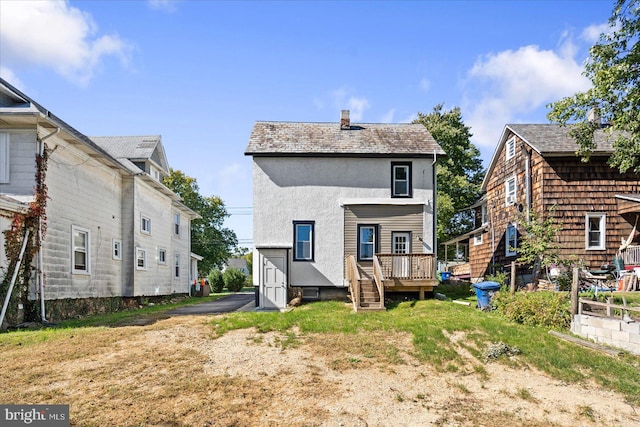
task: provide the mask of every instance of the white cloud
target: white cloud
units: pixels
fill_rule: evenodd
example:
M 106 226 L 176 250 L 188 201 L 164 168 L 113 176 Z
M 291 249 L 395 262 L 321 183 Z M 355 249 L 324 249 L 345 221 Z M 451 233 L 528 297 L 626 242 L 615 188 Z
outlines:
M 171 13 L 175 12 L 177 9 L 177 3 L 181 0 L 148 0 L 148 4 L 151 9 Z
M 370 103 L 366 97 L 360 97 L 355 95 L 353 90 L 347 87 L 342 87 L 337 89 L 330 91 L 328 95 L 329 101 L 327 102 L 322 98 L 318 98 L 314 100 L 314 104 L 318 109 L 323 110 L 328 105 L 337 111 L 344 109 L 350 110 L 350 119 L 353 121 L 361 121 L 364 116 L 364 111 L 370 107 Z
M 350 114 L 351 120 L 356 121 L 362 121 L 363 117 L 364 110 L 369 107 L 369 101 L 365 98 L 350 97 L 347 103 L 348 109 L 350 110 Z
M 544 115 L 539 112 L 547 104 L 579 91 L 587 90 L 590 81 L 580 74 L 583 70 L 582 65 L 576 59 L 577 48 L 569 34 L 564 34 L 556 51 L 542 50 L 536 45 L 525 46 L 518 49 L 489 54 L 479 59 L 469 71 L 463 84 L 464 96 L 461 109 L 467 112 L 465 121 L 472 129 L 474 143 L 478 146 L 494 147 L 505 124 L 524 120 L 531 121 L 529 117 L 536 116 L 535 122 L 545 122 Z
M 39 66 L 53 69 L 59 74 L 79 84 L 85 84 L 89 82 L 103 59 L 108 56 L 116 56 L 125 66 L 132 48 L 117 35 L 98 35 L 98 28 L 90 14 L 70 6 L 67 1 L 41 0 L 43 1 L 8 1 L 2 3 L 2 13 L 0 17 L 0 42 L 3 50 L 2 59 L 4 67 L 14 69 L 24 66 Z
M 393 123 L 394 118 L 396 109 L 392 109 L 387 112 L 387 113 L 383 115 L 379 122 L 382 123 Z
M 427 78 L 423 78 L 420 82 L 420 87 L 423 91 L 427 92 L 430 90 L 431 86 L 431 82 Z
M 594 43 L 598 41 L 601 34 L 608 33 L 612 31 L 612 29 L 608 23 L 603 23 L 599 24 L 594 24 L 586 28 L 582 31 L 581 36 L 584 40 L 590 43 Z

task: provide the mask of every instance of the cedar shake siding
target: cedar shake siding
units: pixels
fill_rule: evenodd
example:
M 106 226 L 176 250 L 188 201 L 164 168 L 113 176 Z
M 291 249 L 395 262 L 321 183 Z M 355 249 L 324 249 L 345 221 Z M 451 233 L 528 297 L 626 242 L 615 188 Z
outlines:
M 587 164 L 575 156 L 576 144 L 565 135 L 568 129 L 553 125 L 507 125 L 495 153 L 483 184 L 487 202 L 487 219 L 489 226 L 483 234 L 482 244 L 475 244 L 473 237 L 469 241 L 469 255 L 472 279 L 478 279 L 493 272 L 492 265 L 505 266 L 518 257 L 506 255 L 506 231 L 509 224 L 515 223 L 529 211 L 535 211 L 541 221 L 554 205 L 556 222 L 563 227 L 557 234 L 561 258 L 583 260 L 586 267 L 596 269 L 605 264 L 611 264 L 622 240 L 627 238 L 633 227 L 633 215 L 623 216 L 619 211 L 620 202 L 615 195 L 626 194 L 636 194 L 640 192 L 640 177 L 634 173 L 623 173 L 606 165 L 611 144 L 602 131 L 597 134 L 598 147 Z M 586 223 L 588 214 L 605 215 L 605 245 L 603 249 L 586 249 Z M 514 203 L 507 203 L 507 181 L 514 178 L 516 187 Z M 480 226 L 480 207 L 476 211 L 476 227 Z M 517 241 L 521 242 L 523 230 L 519 225 Z M 511 137 L 515 137 L 515 149 L 508 146 Z M 508 148 L 511 156 L 507 159 Z

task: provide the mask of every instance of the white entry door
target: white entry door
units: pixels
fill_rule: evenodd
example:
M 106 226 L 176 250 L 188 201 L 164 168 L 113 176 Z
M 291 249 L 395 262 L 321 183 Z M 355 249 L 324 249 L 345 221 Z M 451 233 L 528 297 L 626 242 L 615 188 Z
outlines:
M 263 258 L 260 304 L 261 308 L 270 309 L 277 309 L 286 308 L 287 300 L 286 251 L 274 251 L 262 252 Z
M 410 254 L 411 250 L 411 234 L 408 232 L 392 232 L 392 254 Z M 395 278 L 409 278 L 411 265 L 409 256 L 403 257 L 394 255 L 392 263 L 392 273 Z

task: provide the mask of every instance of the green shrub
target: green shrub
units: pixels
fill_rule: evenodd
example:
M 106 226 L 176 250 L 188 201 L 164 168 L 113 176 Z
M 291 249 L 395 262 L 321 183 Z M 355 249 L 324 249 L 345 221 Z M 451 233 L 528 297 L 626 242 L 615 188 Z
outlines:
M 502 271 L 498 271 L 491 275 L 486 275 L 483 280 L 490 281 L 491 281 L 499 283 L 501 287 L 505 286 L 509 277 L 509 273 Z
M 517 292 L 513 294 L 503 290 L 495 294 L 491 303 L 496 306 L 497 310 L 510 320 L 526 325 L 565 329 L 569 327 L 571 322 L 570 307 L 570 301 L 568 295 L 564 293 L 540 292 Z
M 244 286 L 246 282 L 246 277 L 242 271 L 238 269 L 233 268 L 229 268 L 224 271 L 223 275 L 223 279 L 226 287 L 230 292 L 237 292 L 241 290 Z
M 208 276 L 208 280 L 211 287 L 212 293 L 220 293 L 224 290 L 225 283 L 222 272 L 218 269 L 213 269 Z

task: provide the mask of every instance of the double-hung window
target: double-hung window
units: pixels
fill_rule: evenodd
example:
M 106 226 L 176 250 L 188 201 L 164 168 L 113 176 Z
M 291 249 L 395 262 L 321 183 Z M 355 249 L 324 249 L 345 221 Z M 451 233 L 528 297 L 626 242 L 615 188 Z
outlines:
M 601 250 L 605 249 L 605 235 L 606 214 L 602 213 L 586 213 L 586 227 L 585 231 L 586 249 L 589 250 Z
M 146 270 L 146 252 L 144 249 L 140 248 L 136 248 L 136 269 L 141 270 Z
M 391 162 L 391 173 L 392 179 L 391 186 L 392 188 L 391 197 L 412 197 L 412 166 L 411 162 Z
M 74 226 L 72 226 L 72 273 L 77 274 L 90 274 L 90 234 L 89 230 Z
M 293 261 L 313 261 L 314 257 L 314 221 L 294 221 L 294 252 Z
M 506 206 L 514 205 L 516 201 L 516 190 L 517 192 L 516 183 L 516 177 L 514 176 L 505 181 L 505 202 Z
M 141 215 L 141 232 L 145 234 L 151 234 L 151 219 L 143 215 Z
M 174 235 L 179 236 L 180 234 L 180 214 L 178 213 L 174 213 Z
M 167 264 L 167 250 L 164 248 L 158 248 L 158 264 L 165 265 Z
M 174 256 L 174 276 L 175 278 L 179 278 L 180 276 L 180 255 L 179 253 L 175 253 Z
M 517 255 L 517 228 L 515 224 L 509 224 L 506 229 L 505 242 L 506 246 L 505 251 L 505 256 L 510 257 L 508 256 L 513 256 Z
M 371 224 L 358 225 L 358 239 L 357 256 L 359 261 L 368 261 L 373 260 L 373 257 L 378 247 L 378 226 Z

